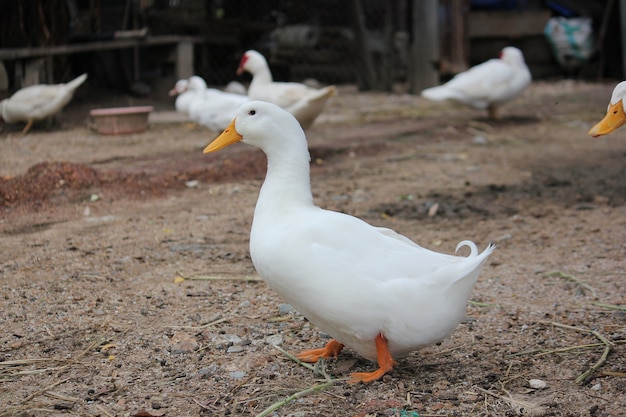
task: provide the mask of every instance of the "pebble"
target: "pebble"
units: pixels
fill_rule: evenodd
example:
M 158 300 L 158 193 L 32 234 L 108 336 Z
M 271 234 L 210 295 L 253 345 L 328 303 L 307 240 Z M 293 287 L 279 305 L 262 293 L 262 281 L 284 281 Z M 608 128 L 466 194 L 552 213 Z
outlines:
M 208 367 L 203 368 L 199 369 L 197 373 L 200 378 L 207 378 L 216 372 L 219 368 L 217 365 L 213 364 Z
M 235 371 L 230 373 L 230 378 L 233 379 L 241 379 L 245 377 L 246 373 L 247 372 L 241 371 Z
M 273 346 L 279 346 L 283 344 L 283 340 L 284 340 L 283 336 L 280 334 L 274 334 L 276 335 L 272 335 L 265 338 L 265 341 L 268 345 Z
M 546 389 L 547 387 L 547 383 L 544 381 L 540 379 L 530 379 L 529 382 L 529 386 L 534 389 Z
M 472 142 L 476 144 L 487 144 L 488 141 L 487 141 L 486 137 L 485 137 L 481 135 L 477 135 L 472 138 Z
M 237 345 L 232 345 L 234 346 L 230 346 L 227 350 L 227 353 L 238 353 L 243 351 L 245 349 L 241 346 Z
M 295 312 L 295 310 L 292 305 L 285 303 L 283 303 L 278 306 L 279 312 L 279 314 L 284 315 L 293 312 Z
M 191 352 L 196 350 L 199 348 L 199 344 L 195 338 L 182 331 L 177 331 L 173 336 L 170 341 L 170 349 L 173 354 L 183 354 Z

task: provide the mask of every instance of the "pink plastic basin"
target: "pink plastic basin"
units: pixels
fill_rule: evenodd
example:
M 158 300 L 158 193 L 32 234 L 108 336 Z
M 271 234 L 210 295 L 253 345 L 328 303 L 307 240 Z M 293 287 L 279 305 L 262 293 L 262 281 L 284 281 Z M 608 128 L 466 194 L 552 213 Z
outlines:
M 141 132 L 147 129 L 149 113 L 153 110 L 153 106 L 137 106 L 133 107 L 124 107 L 112 108 L 94 109 L 89 112 L 93 123 L 93 127 L 97 132 L 102 134 L 113 135 L 135 133 Z

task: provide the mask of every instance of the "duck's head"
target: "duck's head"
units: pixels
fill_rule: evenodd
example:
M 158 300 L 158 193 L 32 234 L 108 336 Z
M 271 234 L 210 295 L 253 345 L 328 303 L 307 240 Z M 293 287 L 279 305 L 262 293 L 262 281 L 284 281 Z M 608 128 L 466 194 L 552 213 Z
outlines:
M 525 65 L 525 62 L 523 54 L 521 50 L 515 47 L 510 46 L 502 49 L 499 56 L 501 60 L 509 64 L 518 66 L 521 65 Z
M 194 91 L 201 91 L 206 89 L 207 85 L 204 79 L 199 76 L 193 75 L 195 76 L 191 76 L 188 80 L 188 89 Z
M 614 88 L 610 102 L 607 109 L 607 112 L 604 118 L 591 128 L 588 134 L 594 137 L 605 135 L 617 129 L 625 123 L 626 123 L 626 114 L 623 105 L 623 99 L 626 92 L 626 81 L 622 81 Z
M 242 105 L 237 112 L 234 119 L 227 128 L 204 149 L 204 153 L 214 152 L 219 150 L 239 141 L 261 148 L 267 153 L 275 149 L 281 149 L 290 148 L 291 144 L 299 146 L 299 141 L 306 143 L 303 130 L 295 117 L 285 110 L 273 104 L 260 101 L 251 101 Z
M 187 90 L 189 82 L 186 79 L 182 79 L 177 81 L 173 89 L 171 89 L 168 93 L 170 97 L 173 96 L 181 94 Z
M 264 56 L 260 53 L 254 50 L 249 50 L 244 53 L 240 61 L 239 66 L 236 73 L 239 75 L 246 71 L 253 74 L 264 67 L 267 66 L 267 62 Z

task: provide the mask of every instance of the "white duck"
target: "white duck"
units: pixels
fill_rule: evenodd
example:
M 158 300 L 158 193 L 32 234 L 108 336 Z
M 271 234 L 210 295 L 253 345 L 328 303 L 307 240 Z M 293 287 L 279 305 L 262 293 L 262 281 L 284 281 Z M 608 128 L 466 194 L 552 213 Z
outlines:
M 227 129 L 204 149 L 204 153 L 216 151 L 240 140 L 263 150 L 268 158 L 267 174 L 256 205 L 250 238 L 251 258 L 260 276 L 276 291 L 308 319 L 333 338 L 324 348 L 305 351 L 298 355 L 304 361 L 315 362 L 321 357 L 337 356 L 344 344 L 366 358 L 378 361 L 379 369 L 373 372 L 351 374 L 351 382 L 367 382 L 379 379 L 395 365 L 394 358 L 442 340 L 450 334 L 465 316 L 467 300 L 483 264 L 495 247 L 491 244 L 480 255 L 474 242 L 463 241 L 456 247 L 469 246 L 470 256 L 464 257 L 437 253 L 424 248 L 390 229 L 372 226 L 357 218 L 342 213 L 325 210 L 314 205 L 310 185 L 309 165 L 310 157 L 304 132 L 294 117 L 282 109 L 270 103 L 252 101 L 243 105 Z
M 452 100 L 480 109 L 488 109 L 489 115 L 493 120 L 498 117 L 497 111 L 499 106 L 520 94 L 531 82 L 531 74 L 526 64 L 522 52 L 516 47 L 505 47 L 500 53 L 500 59 L 492 59 L 471 68 L 464 72 L 458 74 L 445 84 L 423 90 L 421 96 L 428 99 L 436 101 Z
M 189 83 L 189 79 L 179 79 L 176 83 L 173 89 L 169 90 L 169 96 L 176 96 L 175 103 L 175 109 L 180 113 L 188 115 L 188 113 L 191 102 L 194 98 L 196 93 L 193 91 L 188 89 Z
M 188 114 L 193 121 L 210 129 L 218 131 L 224 129 L 231 121 L 236 111 L 241 105 L 250 100 L 247 96 L 239 94 L 229 93 L 216 89 L 208 88 L 206 83 L 200 76 L 193 76 L 186 80 L 179 80 L 176 84 L 173 90 L 170 91 L 170 95 L 179 94 L 176 100 L 175 105 L 177 111 Z
M 588 134 L 594 137 L 605 135 L 617 129 L 625 123 L 626 123 L 626 114 L 624 110 L 624 104 L 623 100 L 626 93 L 626 81 L 622 81 L 614 88 L 607 110 L 607 112 L 604 118 L 591 128 Z
M 35 121 L 42 120 L 55 115 L 58 112 L 70 101 L 75 91 L 87 78 L 87 74 L 83 74 L 69 82 L 55 85 L 41 84 L 26 87 L 15 92 L 11 97 L 0 102 L 0 120 L 8 123 L 27 122 L 21 134 L 26 134 L 30 129 Z
M 248 95 L 251 100 L 259 100 L 276 104 L 294 115 L 304 129 L 308 129 L 323 110 L 329 98 L 337 94 L 336 86 L 328 86 L 320 89 L 310 88 L 304 84 L 293 82 L 274 82 L 267 62 L 263 55 L 256 51 L 248 50 L 242 57 L 237 72 L 239 76 L 245 71 L 251 73 L 253 77 L 248 89 Z

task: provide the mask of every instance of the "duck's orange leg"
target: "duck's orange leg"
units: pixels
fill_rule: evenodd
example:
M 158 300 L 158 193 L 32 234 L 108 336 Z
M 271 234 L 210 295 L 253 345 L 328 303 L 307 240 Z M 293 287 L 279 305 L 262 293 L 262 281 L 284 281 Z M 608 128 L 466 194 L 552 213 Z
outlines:
M 397 364 L 393 359 L 388 348 L 387 340 L 382 333 L 381 333 L 376 336 L 375 340 L 377 352 L 377 359 L 379 368 L 375 371 L 371 372 L 351 373 L 349 383 L 370 382 L 377 380 L 384 376 L 388 372 L 392 370 L 393 366 Z
M 22 135 L 26 135 L 32 126 L 34 122 L 34 119 L 29 119 L 26 125 L 22 131 Z
M 304 362 L 314 363 L 318 361 L 319 358 L 337 357 L 343 348 L 345 346 L 332 338 L 323 348 L 308 350 L 303 351 L 296 355 L 297 358 Z

